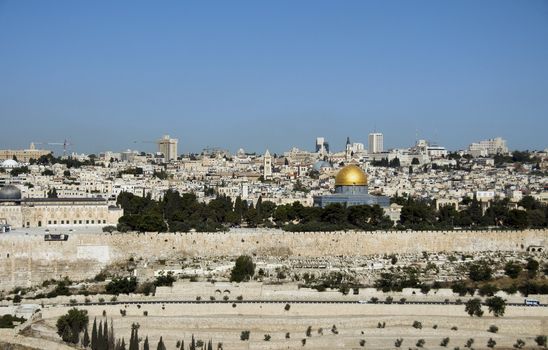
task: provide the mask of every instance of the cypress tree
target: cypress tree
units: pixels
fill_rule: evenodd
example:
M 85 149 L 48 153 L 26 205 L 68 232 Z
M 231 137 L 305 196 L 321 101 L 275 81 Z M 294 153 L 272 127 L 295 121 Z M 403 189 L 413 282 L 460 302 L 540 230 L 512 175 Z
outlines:
M 108 328 L 108 321 L 106 318 L 105 321 L 103 325 L 103 345 L 102 345 L 104 350 L 108 350 L 108 339 L 109 335 Z
M 148 336 L 146 336 L 144 343 L 143 350 L 150 350 L 149 345 Z
M 92 350 L 98 350 L 98 341 L 97 326 L 96 319 L 95 317 L 92 329 L 91 344 L 91 346 Z
M 166 348 L 163 342 L 162 336 L 159 341 L 157 346 L 157 350 L 166 350 Z
M 196 350 L 196 345 L 194 335 L 192 334 L 191 342 L 190 346 L 190 350 Z
M 212 340 L 209 340 L 207 349 L 209 350 L 213 350 L 213 347 Z
M 184 338 L 181 342 L 180 350 L 184 350 Z
M 129 343 L 129 350 L 134 350 L 134 333 L 135 331 L 134 324 L 132 324 L 131 331 L 131 333 Z
M 109 336 L 108 337 L 108 350 L 115 350 L 115 338 L 113 326 L 113 321 L 111 317 Z
M 82 341 L 82 345 L 85 349 L 86 348 L 89 346 L 90 342 L 90 340 L 87 328 L 88 327 L 84 328 L 84 333 Z
M 98 326 L 97 345 L 97 350 L 107 350 L 103 348 L 103 330 L 102 321 L 100 321 Z
M 125 341 L 123 337 L 122 339 L 120 349 L 121 350 L 126 350 Z

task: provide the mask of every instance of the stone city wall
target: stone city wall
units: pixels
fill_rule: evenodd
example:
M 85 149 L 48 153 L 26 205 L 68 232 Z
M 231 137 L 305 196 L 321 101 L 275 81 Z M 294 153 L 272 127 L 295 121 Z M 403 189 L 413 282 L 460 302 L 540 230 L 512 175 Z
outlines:
M 75 281 L 93 277 L 107 264 L 130 258 L 165 259 L 177 256 L 206 256 L 215 257 L 248 254 L 258 256 L 300 256 L 305 257 L 340 256 L 361 256 L 400 253 L 442 252 L 509 251 L 524 251 L 532 246 L 545 248 L 548 240 L 548 230 L 500 231 L 431 231 L 346 232 L 295 233 L 265 229 L 241 229 L 223 233 L 148 233 L 144 234 L 130 233 L 109 233 L 85 234 L 71 233 L 68 241 L 46 242 L 41 234 L 22 235 L 18 234 L 0 234 L 0 289 L 8 289 L 18 286 L 28 287 L 49 279 L 57 279 L 67 276 Z

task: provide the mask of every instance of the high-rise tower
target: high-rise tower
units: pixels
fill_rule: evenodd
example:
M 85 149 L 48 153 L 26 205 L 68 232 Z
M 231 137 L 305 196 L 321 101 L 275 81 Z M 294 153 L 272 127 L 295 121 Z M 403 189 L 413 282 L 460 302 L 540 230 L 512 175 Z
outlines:
M 369 153 L 379 153 L 383 152 L 383 134 L 381 133 L 370 133 L 368 137 L 369 150 Z
M 178 143 L 178 139 L 173 139 L 168 135 L 164 135 L 161 139 L 157 141 L 159 152 L 163 154 L 166 160 L 167 161 L 176 160 L 178 155 L 177 150 Z

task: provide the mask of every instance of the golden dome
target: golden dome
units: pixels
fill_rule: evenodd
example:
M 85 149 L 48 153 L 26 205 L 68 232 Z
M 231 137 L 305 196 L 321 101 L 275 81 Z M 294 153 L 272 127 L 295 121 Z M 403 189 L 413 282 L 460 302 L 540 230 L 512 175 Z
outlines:
M 367 176 L 363 170 L 359 167 L 355 165 L 348 165 L 341 169 L 338 173 L 335 179 L 335 186 L 367 186 Z

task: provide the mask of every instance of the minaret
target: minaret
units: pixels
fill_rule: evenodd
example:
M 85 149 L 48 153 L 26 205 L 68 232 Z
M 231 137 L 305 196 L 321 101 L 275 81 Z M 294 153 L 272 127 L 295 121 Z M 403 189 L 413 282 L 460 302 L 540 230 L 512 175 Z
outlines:
M 264 179 L 271 178 L 272 176 L 272 158 L 268 150 L 266 150 L 266 151 L 263 158 L 263 177 Z

